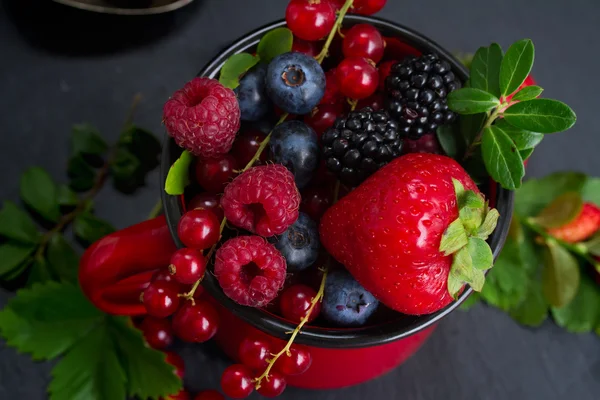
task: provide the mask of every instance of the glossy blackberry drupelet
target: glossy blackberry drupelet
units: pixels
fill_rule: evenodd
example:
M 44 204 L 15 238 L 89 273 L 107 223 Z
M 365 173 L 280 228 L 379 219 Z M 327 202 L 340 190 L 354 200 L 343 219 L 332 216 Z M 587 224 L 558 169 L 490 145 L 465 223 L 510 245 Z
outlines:
M 344 270 L 335 270 L 327 276 L 321 313 L 327 320 L 339 326 L 360 326 L 365 324 L 370 316 L 375 312 L 379 305 L 379 301 L 356 281 L 348 271 Z
M 300 212 L 298 218 L 295 223 L 288 228 L 283 234 L 268 239 L 280 252 L 286 260 L 288 272 L 294 272 L 303 270 L 311 266 L 316 262 L 319 255 L 320 244 L 318 234 L 318 228 L 316 222 L 309 218 L 307 214 Z
M 239 85 L 234 91 L 237 97 L 240 108 L 242 121 L 259 121 L 270 111 L 271 107 L 270 101 L 266 93 L 265 80 L 267 69 L 266 64 L 259 64 L 246 73 L 240 81 Z
M 452 71 L 450 64 L 434 54 L 427 54 L 418 58 L 411 56 L 407 57 L 403 62 L 395 64 L 385 82 L 386 96 L 386 108 L 389 113 L 399 124 L 399 131 L 401 135 L 415 140 L 427 133 L 435 132 L 438 126 L 453 122 L 456 117 L 455 113 L 449 110 L 447 103 L 447 94 L 461 87 L 461 83 Z
M 368 107 L 358 111 L 351 112 L 347 117 L 338 118 L 333 128 L 326 131 L 321 138 L 323 146 L 323 155 L 328 169 L 338 176 L 342 183 L 351 186 L 357 186 L 369 176 L 401 154 L 403 142 L 398 132 L 398 123 L 390 118 L 386 111 L 374 111 Z

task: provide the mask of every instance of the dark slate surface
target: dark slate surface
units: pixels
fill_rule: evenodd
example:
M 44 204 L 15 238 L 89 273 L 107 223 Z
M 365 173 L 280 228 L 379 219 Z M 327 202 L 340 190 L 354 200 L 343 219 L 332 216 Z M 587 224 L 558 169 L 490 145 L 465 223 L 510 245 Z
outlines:
M 63 179 L 69 129 L 72 122 L 87 121 L 96 125 L 114 140 L 133 96 L 140 91 L 144 97 L 135 120 L 144 126 L 160 133 L 161 106 L 170 93 L 192 77 L 218 50 L 247 31 L 282 16 L 286 0 L 199 0 L 180 12 L 163 17 L 118 19 L 76 12 L 30 0 L 2 0 L 0 18 L 1 81 L 0 168 L 2 172 L 1 199 L 18 199 L 18 174 L 27 166 L 37 163 Z M 469 312 L 457 312 L 443 322 L 435 334 L 413 358 L 389 375 L 358 387 L 336 391 L 312 392 L 290 389 L 283 398 L 292 400 L 387 399 L 427 400 L 448 399 L 465 400 L 598 399 L 600 391 L 600 345 L 595 335 L 569 335 L 549 323 L 536 330 L 523 329 L 499 311 L 480 306 Z M 460 0 L 390 1 L 382 16 L 421 31 L 449 49 L 469 51 L 495 40 L 505 46 L 522 37 L 532 37 L 537 47 L 535 74 L 548 96 L 564 100 L 576 110 L 580 120 L 569 133 L 548 137 L 536 152 L 529 169 L 530 176 L 541 176 L 556 170 L 573 169 L 596 175 L 600 167 L 596 121 L 599 89 L 597 44 L 600 3 L 594 0 L 508 0 L 500 1 Z M 44 399 L 51 364 L 34 362 L 0 343 L 0 399 Z M 134 198 L 118 195 L 109 188 L 100 193 L 97 212 L 122 228 L 144 219 L 159 195 L 156 174 Z M 188 387 L 193 390 L 216 387 L 220 373 L 227 363 L 214 348 L 200 346 L 182 351 L 188 363 Z M 11 295 L 0 290 L 0 307 Z

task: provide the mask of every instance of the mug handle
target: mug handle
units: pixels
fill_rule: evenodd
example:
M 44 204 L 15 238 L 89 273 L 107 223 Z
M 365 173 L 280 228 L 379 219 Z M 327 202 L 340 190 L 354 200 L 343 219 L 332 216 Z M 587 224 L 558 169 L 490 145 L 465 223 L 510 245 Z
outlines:
M 146 310 L 140 300 L 141 293 L 148 285 L 153 274 L 159 269 L 168 266 L 171 257 L 177 248 L 172 238 L 164 216 L 159 216 L 111 234 L 97 241 L 85 251 L 80 262 L 79 273 L 79 282 L 84 293 L 95 306 L 106 313 L 120 315 L 132 316 L 146 314 Z

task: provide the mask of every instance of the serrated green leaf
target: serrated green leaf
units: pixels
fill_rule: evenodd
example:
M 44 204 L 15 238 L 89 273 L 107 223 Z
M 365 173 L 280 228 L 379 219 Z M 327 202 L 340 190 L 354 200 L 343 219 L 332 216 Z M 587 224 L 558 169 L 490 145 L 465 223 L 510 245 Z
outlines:
M 459 217 L 465 229 L 469 235 L 475 234 L 482 223 L 484 218 L 486 207 L 485 202 L 482 196 L 475 193 L 475 192 L 468 190 L 463 195 L 458 198 Z
M 57 200 L 60 206 L 76 206 L 79 201 L 77 194 L 71 190 L 68 186 L 63 184 L 57 187 Z
M 74 233 L 79 238 L 88 243 L 92 243 L 115 231 L 115 228 L 110 223 L 95 216 L 88 212 L 84 212 L 76 217 L 73 224 Z
M 452 92 L 448 96 L 447 100 L 449 108 L 457 113 L 465 115 L 476 114 L 488 111 L 499 106 L 500 100 L 491 94 L 479 89 L 469 88 L 463 88 Z
M 26 286 L 30 287 L 35 284 L 44 283 L 51 280 L 53 278 L 49 270 L 46 260 L 42 258 L 37 258 L 33 260 L 30 268 L 27 282 Z
M 583 200 L 580 194 L 576 192 L 566 192 L 555 199 L 538 214 L 532 221 L 545 228 L 557 228 L 567 224 L 575 219 L 581 212 L 583 208 Z
M 450 224 L 445 231 L 442 237 L 440 244 L 439 251 L 446 255 L 446 256 L 454 253 L 461 248 L 468 244 L 468 240 L 467 235 L 462 223 L 460 219 L 457 219 Z
M 505 120 L 512 125 L 527 130 L 547 134 L 564 131 L 572 127 L 576 121 L 576 115 L 570 107 L 560 101 L 549 99 L 535 99 L 516 103 L 504 111 L 503 115 Z
M 482 139 L 482 154 L 486 169 L 492 178 L 506 189 L 513 190 L 521 186 L 521 181 L 525 173 L 523 162 L 518 151 L 513 141 L 501 130 L 494 126 L 492 126 L 484 129 Z
M 280 27 L 270 31 L 263 36 L 260 41 L 257 48 L 257 54 L 262 62 L 269 63 L 277 56 L 292 51 L 293 35 L 290 29 L 284 27 Z
M 57 188 L 55 183 L 48 173 L 43 169 L 39 167 L 31 167 L 22 174 L 20 185 L 20 194 L 23 201 L 44 218 L 55 223 L 60 217 L 59 205 L 57 201 Z
M 582 333 L 591 331 L 600 324 L 600 289 L 588 276 L 583 276 L 576 294 L 572 301 L 563 307 L 559 308 L 554 307 L 551 309 L 552 315 L 556 323 L 570 332 L 577 333 Z
M 449 157 L 456 159 L 460 159 L 464 153 L 465 149 L 465 140 L 455 123 L 451 125 L 441 125 L 436 131 L 436 135 L 441 146 L 445 154 Z
M 559 172 L 547 176 L 541 179 L 530 179 L 520 188 L 515 197 L 515 213 L 522 218 L 536 215 L 552 200 L 564 193 L 572 191 L 575 192 L 581 192 L 586 184 L 587 180 L 585 174 L 574 172 Z
M 67 172 L 70 179 L 70 187 L 77 192 L 81 192 L 89 190 L 93 187 L 96 176 L 96 171 L 85 160 L 80 154 L 71 158 L 68 162 Z
M 514 93 L 525 80 L 529 74 L 532 68 L 534 60 L 534 46 L 531 40 L 527 39 L 523 39 L 514 43 L 510 46 L 501 62 L 500 73 L 500 87 L 502 95 L 506 96 Z
M 555 242 L 548 242 L 548 246 L 545 252 L 544 263 L 544 267 L 542 277 L 543 290 L 545 297 L 549 304 L 555 307 L 563 307 L 570 303 L 577 293 L 580 281 L 580 270 L 576 259 L 565 249 Z
M 508 136 L 513 140 L 518 150 L 532 149 L 540 143 L 543 139 L 544 135 L 540 133 L 527 131 L 523 129 L 511 125 L 504 120 L 500 120 L 494 124 L 495 128 L 502 130 Z
M 97 129 L 89 124 L 80 124 L 72 126 L 71 145 L 73 155 L 85 154 L 101 156 L 108 150 L 108 146 Z
M 79 257 L 70 244 L 69 244 L 61 233 L 55 233 L 51 238 L 48 244 L 47 255 L 48 262 L 50 267 L 61 281 L 77 283 L 78 270 L 79 264 Z
M 540 96 L 544 89 L 539 86 L 532 85 L 524 87 L 520 90 L 513 96 L 512 101 L 525 101 L 534 99 Z
M 41 235 L 32 219 L 31 219 L 29 215 L 12 202 L 8 201 L 4 201 L 4 206 L 0 212 L 0 236 L 17 241 L 25 243 L 38 243 Z
M 24 262 L 35 250 L 37 246 L 35 244 L 27 243 L 22 243 L 14 241 L 8 241 L 0 245 L 0 276 L 7 274 Z
M 467 248 L 463 247 L 454 254 L 451 269 L 448 276 L 448 293 L 455 299 L 457 298 L 463 286 L 467 283 L 473 282 L 473 277 L 474 271 L 471 258 Z
M 483 222 L 476 232 L 476 237 L 485 240 L 488 238 L 495 229 L 500 216 L 499 212 L 495 209 L 490 209 L 486 214 Z
M 503 57 L 503 52 L 501 48 L 498 44 L 494 43 L 487 47 L 482 47 L 478 49 L 473 58 L 470 71 L 470 83 L 472 88 L 484 90 L 498 98 L 500 97 L 500 88 L 499 84 L 500 68 Z
M 247 53 L 238 53 L 229 57 L 221 69 L 220 73 L 219 82 L 224 86 L 231 89 L 236 89 L 239 85 L 239 78 L 242 76 L 259 62 L 260 58 Z
M 170 168 L 165 183 L 165 190 L 168 195 L 179 195 L 184 193 L 185 188 L 189 183 L 189 167 L 195 157 L 188 151 L 184 150 L 180 156 Z
M 165 353 L 147 347 L 140 332 L 130 327 L 126 318 L 120 317 L 111 317 L 111 324 L 117 348 L 127 376 L 127 391 L 129 396 L 143 399 L 163 397 L 179 392 L 182 387 L 182 382 L 175 374 L 171 365 L 165 362 Z
M 587 177 L 586 181 L 581 190 L 581 194 L 584 201 L 593 203 L 598 206 L 600 206 L 600 178 L 591 177 Z
M 548 305 L 544 297 L 540 280 L 530 280 L 528 288 L 525 297 L 518 305 L 510 310 L 510 316 L 518 322 L 526 326 L 534 327 L 538 327 L 546 320 L 548 313 Z
M 490 247 L 485 241 L 485 240 L 474 237 L 469 237 L 468 242 L 467 248 L 472 259 L 473 267 L 479 270 L 486 270 L 491 268 L 493 264 L 493 255 Z

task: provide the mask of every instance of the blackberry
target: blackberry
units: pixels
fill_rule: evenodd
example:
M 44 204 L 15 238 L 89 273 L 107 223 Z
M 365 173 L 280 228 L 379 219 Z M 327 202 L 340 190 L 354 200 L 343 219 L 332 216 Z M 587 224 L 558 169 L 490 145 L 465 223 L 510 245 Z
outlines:
M 453 122 L 456 117 L 455 113 L 449 110 L 447 103 L 447 94 L 461 87 L 461 83 L 452 71 L 449 62 L 440 59 L 436 54 L 427 54 L 420 57 L 409 56 L 402 62 L 392 66 L 390 74 L 385 80 L 386 98 L 386 108 L 392 118 L 399 122 L 399 134 L 412 139 L 418 139 L 426 133 L 434 132 L 441 125 Z
M 390 118 L 389 114 L 385 111 L 374 111 L 368 107 L 358 111 L 352 112 L 346 116 L 338 118 L 333 127 L 327 130 L 321 138 L 323 145 L 323 155 L 328 169 L 338 176 L 342 183 L 351 186 L 356 186 L 384 165 L 401 155 L 403 142 L 398 132 L 398 123 Z

